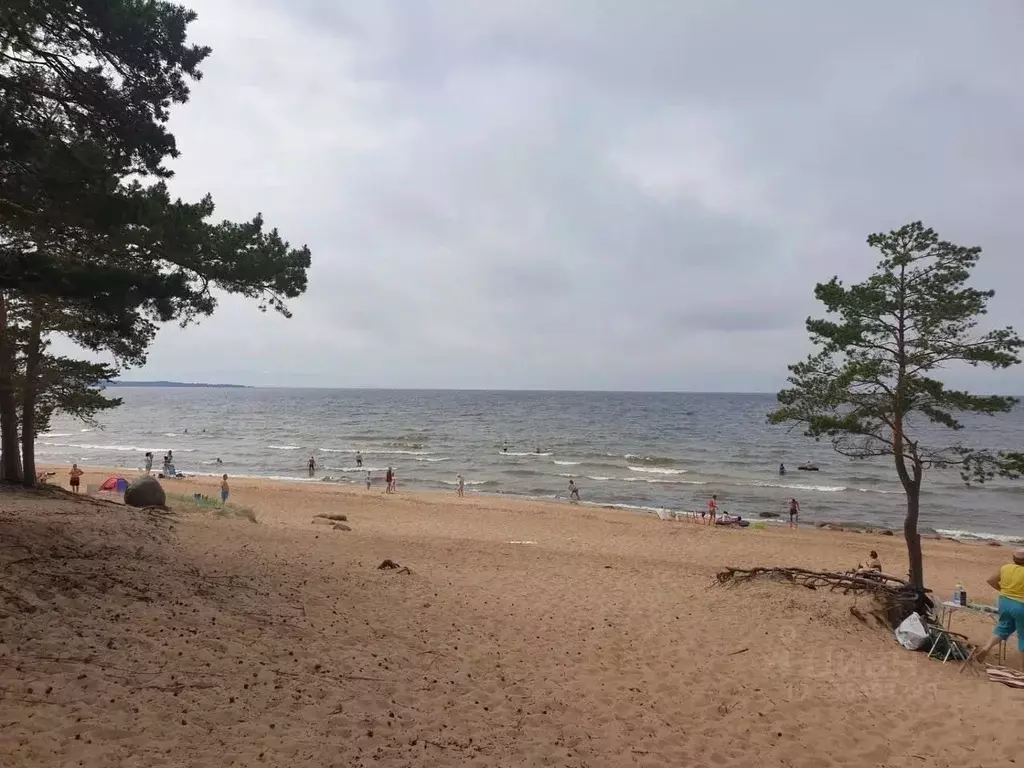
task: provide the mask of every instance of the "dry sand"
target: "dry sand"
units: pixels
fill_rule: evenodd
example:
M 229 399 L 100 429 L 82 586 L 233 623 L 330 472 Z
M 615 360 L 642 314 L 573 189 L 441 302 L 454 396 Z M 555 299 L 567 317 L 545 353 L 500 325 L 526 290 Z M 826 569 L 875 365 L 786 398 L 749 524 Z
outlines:
M 234 479 L 231 500 L 256 510 L 258 522 L 175 503 L 171 517 L 52 494 L 0 493 L 0 764 L 6 766 L 688 766 L 1009 766 L 1021 753 L 1024 694 L 900 648 L 886 631 L 858 622 L 849 612 L 856 599 L 777 584 L 712 587 L 714 573 L 724 565 L 778 564 L 832 569 L 852 566 L 876 548 L 890 573 L 905 572 L 905 555 L 899 537 L 800 530 L 717 530 L 620 512 L 488 498 L 399 492 L 395 497 L 320 484 L 280 484 Z M 991 597 L 983 579 L 1008 557 L 1008 549 L 928 541 L 925 560 L 930 583 L 944 593 L 961 580 L 973 596 Z M 172 491 L 216 495 L 215 479 L 168 482 Z M 960 620 L 958 628 L 983 641 L 991 625 Z M 336 530 L 314 514 L 346 514 L 348 530 Z M 411 568 L 411 574 L 376 569 L 385 557 Z

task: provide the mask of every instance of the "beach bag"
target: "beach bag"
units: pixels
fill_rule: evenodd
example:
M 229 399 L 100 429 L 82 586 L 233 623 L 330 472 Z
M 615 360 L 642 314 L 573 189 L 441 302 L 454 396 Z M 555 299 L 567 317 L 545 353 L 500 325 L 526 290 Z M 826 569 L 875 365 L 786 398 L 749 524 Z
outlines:
M 919 650 L 924 646 L 928 639 L 929 635 L 918 613 L 914 612 L 903 621 L 895 631 L 895 635 L 898 642 L 905 648 L 909 650 Z

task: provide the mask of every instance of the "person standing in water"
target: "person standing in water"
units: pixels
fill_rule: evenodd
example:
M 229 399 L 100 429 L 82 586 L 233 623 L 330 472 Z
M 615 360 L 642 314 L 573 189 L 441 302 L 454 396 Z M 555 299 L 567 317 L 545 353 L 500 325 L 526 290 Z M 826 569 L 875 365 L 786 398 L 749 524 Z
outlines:
M 316 469 L 316 463 L 314 455 L 310 455 L 308 462 L 308 471 L 309 477 L 313 477 Z
M 361 452 L 357 450 L 355 457 L 356 465 L 357 468 L 361 468 L 363 465 L 363 458 Z
M 568 486 L 569 494 L 570 498 L 570 502 L 574 504 L 579 503 L 580 499 L 579 491 L 579 487 L 574 481 L 570 479 Z
M 784 463 L 780 463 L 779 468 L 779 475 L 783 477 L 786 473 L 786 469 Z
M 457 494 L 460 498 L 464 496 L 464 486 L 465 482 L 462 474 L 457 474 Z
M 798 528 L 798 520 L 800 509 L 799 503 L 795 498 L 791 498 L 788 505 L 789 519 L 789 526 L 792 528 Z

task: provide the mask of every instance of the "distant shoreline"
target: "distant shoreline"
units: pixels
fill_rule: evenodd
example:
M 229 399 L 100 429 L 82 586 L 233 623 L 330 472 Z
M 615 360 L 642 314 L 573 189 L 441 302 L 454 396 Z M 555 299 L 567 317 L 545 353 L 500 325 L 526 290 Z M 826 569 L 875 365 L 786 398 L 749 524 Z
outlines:
M 106 383 L 106 387 L 116 388 L 135 387 L 178 388 L 203 388 L 236 389 L 246 389 L 251 388 L 245 385 L 230 384 L 193 383 L 170 381 L 135 381 L 115 380 Z

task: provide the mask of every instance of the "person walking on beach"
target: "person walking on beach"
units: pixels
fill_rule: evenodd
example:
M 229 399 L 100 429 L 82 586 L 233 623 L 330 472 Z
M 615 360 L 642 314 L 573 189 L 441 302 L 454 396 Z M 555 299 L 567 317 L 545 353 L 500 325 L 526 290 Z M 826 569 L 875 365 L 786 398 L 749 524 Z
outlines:
M 716 518 L 718 510 L 717 494 L 713 494 L 711 498 L 708 500 L 707 507 L 708 524 L 713 526 L 716 522 Z M 702 513 L 702 518 L 705 516 Z
M 397 490 L 397 471 L 392 471 L 391 482 L 391 492 L 396 494 Z
M 363 465 L 363 458 L 361 452 L 357 450 L 355 457 L 356 465 L 357 468 L 361 468 Z
M 987 580 L 988 584 L 999 593 L 998 602 L 999 619 L 991 638 L 979 652 L 977 658 L 981 662 L 996 645 L 1007 640 L 1016 631 L 1018 650 L 1021 655 L 1021 668 L 1024 672 L 1024 548 L 1018 548 L 1013 553 L 1012 562 L 1004 565 Z
M 227 502 L 229 495 L 229 491 L 228 474 L 223 474 L 220 489 L 222 505 L 223 505 Z
M 385 492 L 389 494 L 392 493 L 392 482 L 394 475 L 392 467 L 389 466 L 385 474 L 386 488 Z
M 308 471 L 309 477 L 313 477 L 316 469 L 316 465 L 315 456 L 311 455 L 308 461 Z
M 365 479 L 366 487 L 367 491 L 371 491 L 372 479 L 371 472 L 367 472 Z
M 464 497 L 464 486 L 465 482 L 462 474 L 457 474 L 457 495 L 460 497 Z
M 78 466 L 77 463 L 74 463 L 69 474 L 69 482 L 71 489 L 74 493 L 79 493 L 80 487 L 80 479 L 84 473 Z
M 799 502 L 795 498 L 791 498 L 788 505 L 789 517 L 789 526 L 792 528 L 798 528 L 798 520 L 800 508 Z
M 153 456 L 152 452 L 146 452 L 144 458 L 144 470 L 146 474 L 150 474 L 152 470 L 153 462 Z

